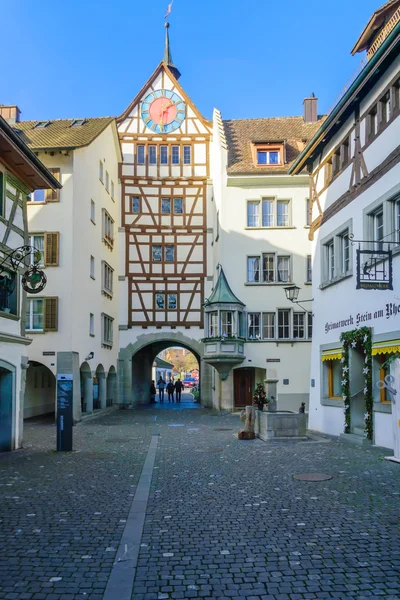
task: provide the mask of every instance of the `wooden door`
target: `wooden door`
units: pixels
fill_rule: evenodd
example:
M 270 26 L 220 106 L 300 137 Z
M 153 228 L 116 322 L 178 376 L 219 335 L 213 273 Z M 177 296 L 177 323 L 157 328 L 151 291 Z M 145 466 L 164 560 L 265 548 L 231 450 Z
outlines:
M 234 369 L 234 398 L 236 407 L 242 407 L 247 406 L 252 404 L 252 400 L 254 383 L 254 369 L 250 368 L 244 368 L 240 369 Z

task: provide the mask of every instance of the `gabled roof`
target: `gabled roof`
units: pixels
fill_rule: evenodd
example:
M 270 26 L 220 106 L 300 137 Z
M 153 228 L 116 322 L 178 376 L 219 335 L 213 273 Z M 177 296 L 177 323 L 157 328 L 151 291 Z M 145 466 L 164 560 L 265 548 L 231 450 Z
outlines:
M 390 0 L 374 12 L 352 50 L 351 53 L 353 55 L 366 49 L 368 49 L 376 34 L 386 23 L 391 17 L 397 8 L 400 7 L 400 0 Z
M 31 150 L 27 146 L 21 139 L 20 135 L 0 116 L 0 154 L 3 162 L 9 171 L 15 175 L 18 179 L 32 191 L 36 189 L 58 189 L 62 187 L 61 185 Z
M 113 117 L 104 117 L 102 118 L 91 118 L 85 119 L 83 125 L 72 127 L 73 122 L 78 119 L 59 119 L 51 121 L 44 127 L 35 127 L 41 121 L 23 121 L 13 124 L 13 128 L 17 129 L 20 133 L 20 139 L 26 143 L 31 148 L 35 150 L 47 150 L 59 148 L 69 149 L 73 149 L 89 145 L 92 141 L 100 135 L 107 126 L 116 119 Z
M 316 123 L 305 123 L 302 115 L 294 117 L 284 117 L 229 120 L 224 121 L 225 134 L 228 146 L 228 174 L 284 174 L 288 172 L 291 164 L 297 157 L 303 149 L 305 145 L 312 137 L 319 128 L 325 117 L 320 117 Z M 268 168 L 255 166 L 252 157 L 252 142 L 274 143 L 278 140 L 285 140 L 286 150 L 286 164 L 273 166 L 271 164 Z
M 166 361 L 165 361 L 159 357 L 156 357 L 154 361 L 156 365 L 156 367 L 160 368 L 171 369 L 175 366 L 174 365 Z
M 229 285 L 222 267 L 220 267 L 219 277 L 218 278 L 217 283 L 210 297 L 206 301 L 204 305 L 208 306 L 212 304 L 239 304 L 245 306 L 234 294 L 231 289 Z

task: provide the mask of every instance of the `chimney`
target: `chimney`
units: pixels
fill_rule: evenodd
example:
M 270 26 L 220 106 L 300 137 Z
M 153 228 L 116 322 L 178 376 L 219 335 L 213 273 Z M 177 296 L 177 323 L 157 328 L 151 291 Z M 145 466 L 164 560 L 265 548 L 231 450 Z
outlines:
M 303 118 L 305 123 L 314 123 L 318 121 L 318 101 L 313 92 L 309 98 L 305 98 L 303 102 L 304 108 L 304 114 Z
M 13 105 L 15 106 L 10 106 L 0 105 L 0 116 L 1 116 L 11 125 L 19 122 L 20 120 L 20 116 L 21 112 L 17 105 Z

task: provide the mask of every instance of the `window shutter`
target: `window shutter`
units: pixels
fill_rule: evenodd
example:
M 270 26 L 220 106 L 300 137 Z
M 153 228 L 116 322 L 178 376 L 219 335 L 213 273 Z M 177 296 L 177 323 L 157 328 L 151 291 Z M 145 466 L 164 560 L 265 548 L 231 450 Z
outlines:
M 60 198 L 60 193 L 59 195 L 60 190 L 56 189 L 58 190 L 47 189 L 46 192 L 45 196 L 45 200 L 48 202 L 59 202 Z M 58 168 L 50 168 L 48 169 L 57 180 L 58 181 L 60 181 L 60 169 Z
M 58 331 L 58 297 L 44 297 L 44 331 Z
M 48 232 L 44 234 L 44 262 L 45 266 L 58 266 L 59 262 L 59 232 Z

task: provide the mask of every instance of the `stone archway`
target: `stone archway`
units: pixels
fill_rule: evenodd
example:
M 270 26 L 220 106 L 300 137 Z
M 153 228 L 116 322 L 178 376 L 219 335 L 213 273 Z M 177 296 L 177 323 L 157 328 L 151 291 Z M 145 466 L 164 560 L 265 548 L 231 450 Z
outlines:
M 117 375 L 115 367 L 111 366 L 109 369 L 107 377 L 107 383 L 106 387 L 107 391 L 106 396 L 106 405 L 111 406 L 117 402 Z
M 106 406 L 106 376 L 104 368 L 102 364 L 99 364 L 96 369 L 95 376 L 94 392 L 98 392 L 93 394 L 94 402 L 94 408 L 100 409 L 104 409 Z M 95 389 L 97 385 L 97 390 Z
M 119 359 L 119 403 L 125 405 L 148 404 L 150 400 L 149 390 L 151 381 L 151 370 L 155 356 L 168 347 L 177 346 L 190 350 L 197 358 L 200 371 L 200 398 L 202 406 L 212 407 L 211 378 L 211 367 L 202 360 L 203 352 L 203 343 L 191 338 L 179 332 L 162 331 L 155 333 L 144 334 L 138 337 L 135 343 L 130 344 L 125 348 L 120 350 Z
M 82 414 L 89 414 L 93 412 L 93 381 L 91 369 L 87 362 L 83 362 L 80 368 L 81 406 Z
M 43 415 L 50 415 L 56 412 L 56 379 L 54 374 L 48 367 L 41 363 L 36 361 L 29 361 L 29 365 L 26 374 L 26 382 L 24 400 L 24 409 L 23 418 L 26 419 Z

